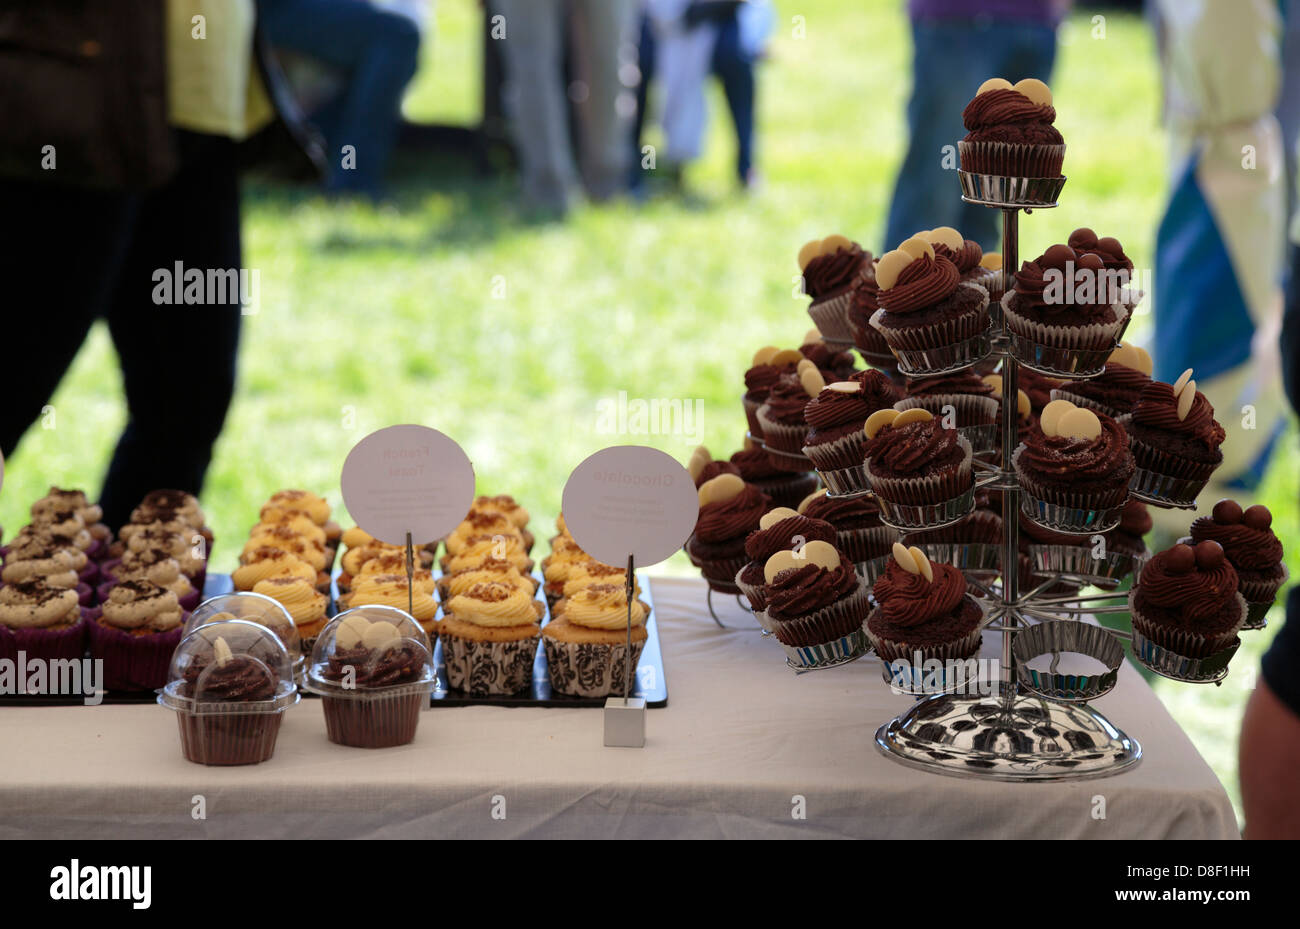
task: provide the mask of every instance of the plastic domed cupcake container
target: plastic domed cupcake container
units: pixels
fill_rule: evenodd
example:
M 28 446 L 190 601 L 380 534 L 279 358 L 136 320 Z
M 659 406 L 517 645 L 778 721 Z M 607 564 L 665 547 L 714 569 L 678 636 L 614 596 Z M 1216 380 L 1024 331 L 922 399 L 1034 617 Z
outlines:
M 367 748 L 383 748 L 407 744 L 414 739 L 421 711 L 429 705 L 429 695 L 437 681 L 428 637 L 416 621 L 405 612 L 390 606 L 360 606 L 337 615 L 318 635 L 308 667 L 306 689 L 321 696 L 328 738 L 338 744 Z
M 185 636 L 175 650 L 168 674 L 168 681 L 157 699 L 160 705 L 176 711 L 182 751 L 186 759 L 197 764 L 229 766 L 261 763 L 272 756 L 284 711 L 299 701 L 288 652 L 278 637 L 266 627 L 246 620 L 217 620 L 204 625 Z
M 183 634 L 188 635 L 200 627 L 211 623 L 235 619 L 251 621 L 268 628 L 279 638 L 289 655 L 296 683 L 301 687 L 305 682 L 305 672 L 306 657 L 302 652 L 301 642 L 296 625 L 287 609 L 277 601 L 265 595 L 251 592 L 238 592 L 212 597 L 198 605 L 185 623 Z

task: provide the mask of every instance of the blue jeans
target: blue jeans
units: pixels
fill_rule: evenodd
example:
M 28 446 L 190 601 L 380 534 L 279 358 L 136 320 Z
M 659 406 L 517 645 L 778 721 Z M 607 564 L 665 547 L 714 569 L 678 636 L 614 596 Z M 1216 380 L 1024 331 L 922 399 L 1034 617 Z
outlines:
M 998 210 L 962 202 L 956 171 L 956 143 L 966 135 L 960 115 L 982 82 L 997 75 L 1014 82 L 1027 77 L 1048 80 L 1056 53 L 1055 30 L 1048 24 L 978 20 L 925 20 L 912 22 L 914 47 L 912 94 L 908 104 L 909 145 L 898 176 L 888 218 L 884 251 L 893 248 L 919 230 L 949 225 L 991 252 L 1000 250 L 1000 215 Z M 952 145 L 952 168 L 944 167 L 945 148 Z
M 355 191 L 376 197 L 382 190 L 383 177 L 399 126 L 402 95 L 417 67 L 420 37 L 418 28 L 407 18 L 356 0 L 259 0 L 259 24 L 272 45 L 304 54 L 345 72 L 345 86 L 340 95 L 311 117 L 326 138 L 330 173 L 326 186 L 333 191 Z M 343 168 L 342 146 L 351 144 L 355 151 L 355 168 Z

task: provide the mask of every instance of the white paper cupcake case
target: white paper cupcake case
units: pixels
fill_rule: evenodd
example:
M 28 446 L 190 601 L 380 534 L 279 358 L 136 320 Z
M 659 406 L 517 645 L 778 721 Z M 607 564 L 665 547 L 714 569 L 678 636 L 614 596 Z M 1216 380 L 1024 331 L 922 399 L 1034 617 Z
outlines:
M 1114 688 L 1124 657 L 1124 650 L 1115 637 L 1102 627 L 1075 621 L 1045 621 L 1021 629 L 1013 638 L 1012 650 L 1017 662 L 1017 673 L 1021 686 L 1041 696 L 1069 702 L 1085 702 L 1100 697 Z M 1036 670 L 1027 666 L 1030 661 L 1040 656 L 1063 652 L 1083 654 L 1102 662 L 1107 670 L 1098 675 L 1069 675 Z
M 825 340 L 853 344 L 853 337 L 849 315 L 852 300 L 853 286 L 844 292 L 832 298 L 811 303 L 807 309 L 808 314 Z
M 830 666 L 847 662 L 863 656 L 869 651 L 870 647 L 867 637 L 863 629 L 858 629 L 835 641 L 812 646 L 790 646 L 780 642 L 787 655 L 789 666 L 799 669 L 807 669 Z
M 818 475 L 827 488 L 830 495 L 837 496 L 851 496 L 865 494 L 871 490 L 865 464 L 849 468 L 836 470 L 817 470 Z
M 1112 307 L 1117 317 L 1117 322 L 1105 324 L 1098 323 L 1079 327 L 1049 326 L 1020 315 L 1009 307 L 1015 292 L 1011 289 L 1002 298 L 1003 315 L 1009 331 L 1011 352 L 1019 362 L 1036 371 L 1057 378 L 1089 378 L 1101 373 L 1111 352 L 1122 337 L 1132 318 L 1126 307 L 1117 304 Z
M 741 576 L 749 565 L 747 564 L 735 574 L 735 584 L 741 594 L 745 596 L 756 613 L 765 605 L 765 599 L 762 593 L 762 586 L 754 586 L 742 581 Z

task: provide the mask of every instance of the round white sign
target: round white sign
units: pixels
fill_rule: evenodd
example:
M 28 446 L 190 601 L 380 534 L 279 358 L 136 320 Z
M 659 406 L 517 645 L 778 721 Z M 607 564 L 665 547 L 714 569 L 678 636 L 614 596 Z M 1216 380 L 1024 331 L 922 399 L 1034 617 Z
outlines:
M 354 446 L 344 462 L 340 480 L 341 493 L 350 515 L 359 527 L 388 544 L 404 544 L 409 531 L 414 544 L 432 543 L 451 532 L 466 516 L 474 500 L 475 478 L 472 463 L 458 444 L 443 433 L 425 426 L 408 424 L 388 427 L 369 434 Z
M 654 448 L 642 446 L 615 446 L 594 453 L 575 468 L 563 489 L 562 507 L 565 523 L 579 546 L 598 561 L 625 567 L 629 555 L 633 555 L 636 568 L 661 562 L 679 550 L 694 528 L 698 512 L 698 496 L 689 472 L 671 456 Z

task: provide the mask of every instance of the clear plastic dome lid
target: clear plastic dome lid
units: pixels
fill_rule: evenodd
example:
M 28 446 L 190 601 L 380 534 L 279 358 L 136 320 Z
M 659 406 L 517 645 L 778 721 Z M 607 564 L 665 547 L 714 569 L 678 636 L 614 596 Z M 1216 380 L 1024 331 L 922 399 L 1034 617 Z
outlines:
M 291 657 L 278 636 L 264 625 L 246 620 L 231 619 L 208 622 L 184 636 L 173 654 L 166 684 L 157 700 L 164 706 L 193 713 L 255 713 L 279 711 L 297 702 L 298 695 L 292 672 Z
M 364 696 L 368 693 L 380 691 L 387 695 L 432 687 L 436 677 L 428 635 L 410 615 L 397 608 L 379 605 L 367 605 L 351 609 L 337 615 L 318 635 L 307 674 L 307 688 L 313 692 L 331 696 Z
M 186 622 L 183 634 L 188 635 L 203 625 L 234 619 L 245 620 L 260 624 L 276 634 L 294 661 L 301 655 L 301 644 L 296 625 L 287 609 L 277 601 L 265 595 L 251 592 L 237 592 L 213 597 L 199 604 Z

